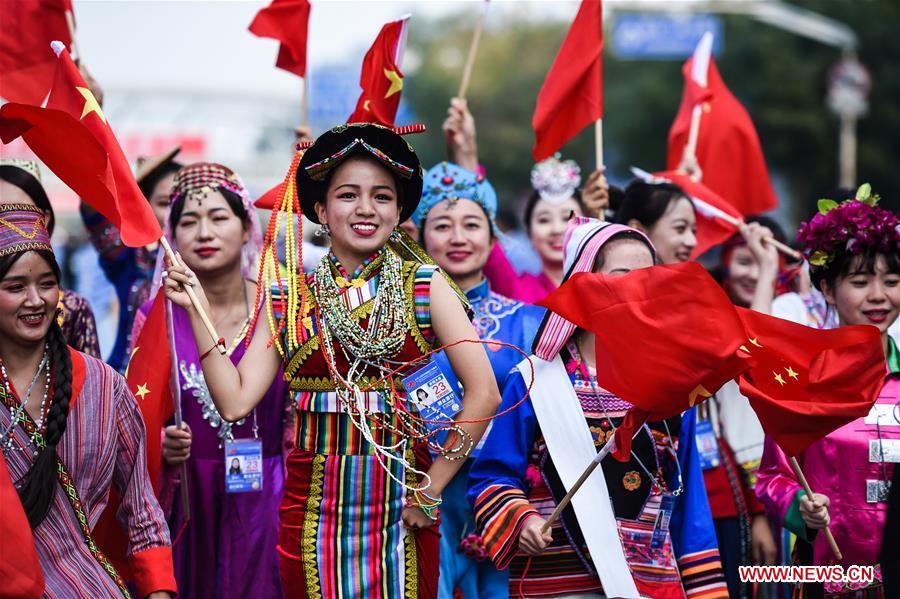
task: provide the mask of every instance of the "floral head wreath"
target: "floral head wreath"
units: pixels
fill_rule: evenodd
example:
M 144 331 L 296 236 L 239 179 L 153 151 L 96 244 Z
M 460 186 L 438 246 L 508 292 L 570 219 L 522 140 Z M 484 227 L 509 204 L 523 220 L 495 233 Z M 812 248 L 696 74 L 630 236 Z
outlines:
M 561 203 L 571 198 L 581 182 L 580 167 L 572 160 L 560 160 L 560 154 L 558 153 L 536 164 L 531 171 L 531 185 L 541 198 L 553 203 Z
M 854 197 L 839 203 L 830 199 L 819 199 L 818 212 L 807 222 L 802 222 L 798 234 L 798 241 L 812 269 L 826 268 L 839 252 L 848 252 L 857 255 L 873 250 L 882 253 L 896 251 L 900 242 L 900 218 L 892 212 L 877 206 L 881 196 L 872 193 L 871 186 L 867 183 L 860 186 Z

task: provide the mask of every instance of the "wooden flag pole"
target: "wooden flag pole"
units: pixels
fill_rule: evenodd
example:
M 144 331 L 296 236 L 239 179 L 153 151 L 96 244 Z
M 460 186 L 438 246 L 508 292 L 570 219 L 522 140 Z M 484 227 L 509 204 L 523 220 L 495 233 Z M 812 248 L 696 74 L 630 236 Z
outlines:
M 763 240 L 766 244 L 770 244 L 783 254 L 796 260 L 802 259 L 802 255 L 796 250 L 774 238 L 765 238 Z M 746 222 L 722 211 L 721 214 L 717 211 L 716 216 L 727 222 L 736 228 L 740 228 Z
M 463 72 L 462 78 L 458 92 L 457 97 L 465 99 L 480 40 L 486 16 L 487 8 L 489 0 L 485 0 L 482 12 L 476 24 Z
M 303 78 L 303 92 L 301 106 L 301 123 L 303 127 L 308 127 L 309 123 L 309 85 L 308 81 L 309 73 L 307 68 L 307 71 Z
M 174 416 L 175 424 L 178 429 L 183 429 L 183 419 L 181 405 L 178 399 L 179 376 L 176 368 L 171 368 L 169 380 L 170 392 L 174 405 Z M 183 509 L 183 523 L 189 522 L 191 513 L 190 506 L 187 469 L 185 460 L 181 465 L 180 469 L 181 481 L 180 489 Z M 165 298 L 167 336 L 172 364 L 178 364 L 177 350 L 173 330 L 171 300 Z
M 218 334 L 213 324 L 192 288 L 189 286 L 183 286 L 190 299 L 192 304 L 212 339 L 220 354 L 225 355 L 227 351 L 224 342 Z M 180 263 L 164 234 L 159 240 L 172 264 L 180 264 Z
M 615 436 L 612 436 L 598 452 L 582 473 L 576 482 L 559 503 L 541 529 L 542 534 L 547 532 L 555 521 L 559 519 L 563 511 L 569 504 L 574 496 L 604 459 L 610 453 L 616 449 Z M 632 438 L 636 437 L 643 427 L 643 425 L 637 428 Z
M 602 139 L 603 140 L 602 118 L 595 121 L 594 125 L 595 137 L 595 160 L 597 169 L 601 168 L 604 164 L 603 149 Z
M 810 500 L 813 501 L 813 493 L 805 476 L 801 469 L 800 465 L 795 457 L 790 457 L 789 462 L 797 478 Z M 839 561 L 842 560 L 842 555 L 829 527 L 824 527 L 824 533 L 833 554 Z

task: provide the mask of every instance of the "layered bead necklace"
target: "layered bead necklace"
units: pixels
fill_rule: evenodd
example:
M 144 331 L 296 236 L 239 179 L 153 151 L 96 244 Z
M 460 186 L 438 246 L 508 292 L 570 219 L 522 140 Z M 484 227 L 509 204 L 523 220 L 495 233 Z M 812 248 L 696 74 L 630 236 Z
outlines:
M 35 431 L 31 436 L 32 443 L 37 446 L 39 442 L 39 435 L 45 420 L 48 409 L 48 399 L 50 384 L 50 371 L 48 367 L 48 348 L 45 344 L 43 356 L 33 376 L 25 395 L 21 399 L 18 406 L 11 413 L 9 426 L 0 435 L 0 449 L 5 455 L 14 450 L 25 451 L 25 447 L 15 446 L 13 442 L 13 432 L 18 424 L 26 420 L 25 408 L 32 392 L 42 372 L 46 369 L 45 384 L 39 412 L 35 422 L 36 426 Z M 0 374 L 5 393 L 9 397 L 14 397 L 8 374 L 4 363 L 0 359 Z

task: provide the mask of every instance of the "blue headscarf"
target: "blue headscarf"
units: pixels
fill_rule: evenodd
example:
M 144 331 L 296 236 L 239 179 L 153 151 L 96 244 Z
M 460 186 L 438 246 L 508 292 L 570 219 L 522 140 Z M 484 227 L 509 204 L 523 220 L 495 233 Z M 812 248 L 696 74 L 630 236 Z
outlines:
M 422 198 L 412 217 L 417 227 L 421 227 L 431 209 L 438 204 L 445 201 L 451 205 L 461 198 L 473 201 L 483 207 L 493 228 L 498 205 L 497 195 L 493 187 L 483 175 L 475 173 L 450 162 L 441 162 L 427 171 L 424 178 Z

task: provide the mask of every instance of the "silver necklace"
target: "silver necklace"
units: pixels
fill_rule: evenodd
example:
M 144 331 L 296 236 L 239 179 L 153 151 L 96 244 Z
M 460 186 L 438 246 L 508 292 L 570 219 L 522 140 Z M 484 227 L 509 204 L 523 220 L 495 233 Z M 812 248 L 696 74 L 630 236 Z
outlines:
M 23 416 L 28 400 L 41 373 L 46 367 L 48 360 L 48 349 L 46 345 L 44 353 L 24 396 L 15 410 L 11 414 L 10 426 L 0 435 L 0 447 L 5 455 L 12 450 L 25 451 L 24 447 L 14 447 L 12 434 L 20 420 L 24 420 Z M 41 429 L 49 390 L 49 370 L 48 368 L 44 390 L 39 412 L 35 422 L 38 432 Z M 0 361 L 0 371 L 7 396 L 13 396 L 9 378 L 4 364 Z M 32 442 L 36 442 L 36 439 L 32 438 Z

